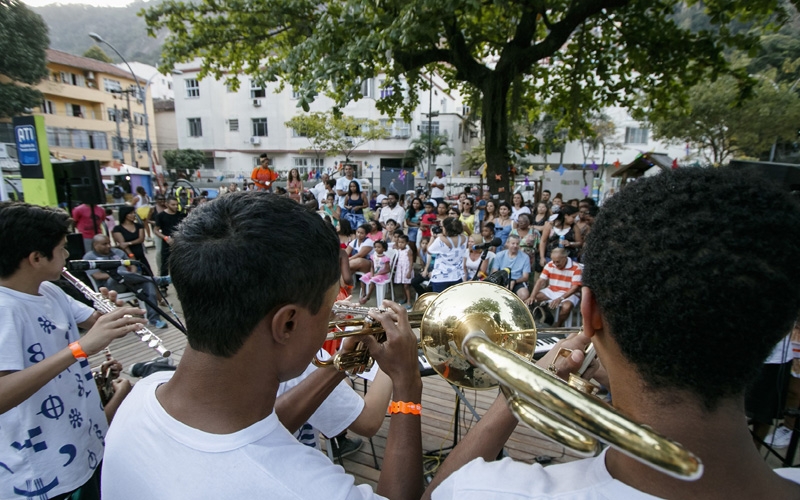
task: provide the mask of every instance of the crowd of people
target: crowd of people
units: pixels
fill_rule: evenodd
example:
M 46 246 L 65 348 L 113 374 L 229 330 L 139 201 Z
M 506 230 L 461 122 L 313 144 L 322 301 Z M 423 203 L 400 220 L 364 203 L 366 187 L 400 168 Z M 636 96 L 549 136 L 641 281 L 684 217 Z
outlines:
M 775 404 L 768 393 L 746 398 L 747 388 L 766 373 L 763 362 L 785 357 L 788 336 L 800 310 L 800 202 L 755 174 L 727 169 L 686 168 L 633 182 L 599 208 L 588 200 L 560 203 L 543 196 L 539 204 L 500 201 L 489 193 L 465 193 L 452 202 L 419 196 L 406 205 L 397 193 L 386 194 L 387 203 L 355 227 L 343 216 L 336 225 L 293 198 L 256 192 L 231 193 L 198 207 L 179 222 L 156 216 L 152 233 L 167 245 L 166 262 L 185 315 L 188 344 L 177 370 L 154 373 L 133 386 L 117 381 L 118 392 L 104 410 L 93 388 L 87 358 L 146 322 L 147 311 L 123 306 L 103 315 L 72 300 L 50 282 L 58 278 L 67 258 L 66 237 L 73 223 L 64 211 L 14 202 L 0 204 L 0 433 L 8 446 L 0 450 L 0 497 L 85 498 L 220 498 L 268 496 L 276 498 L 655 498 L 799 498 L 799 469 L 771 469 L 761 457 L 746 424 L 753 405 Z M 555 308 L 581 309 L 584 331 L 563 340 L 537 364 L 563 379 L 580 369 L 589 342 L 598 354 L 590 373 L 610 391 L 613 407 L 691 450 L 702 462 L 702 475 L 691 482 L 663 474 L 612 447 L 595 457 L 548 467 L 496 458 L 517 424 L 503 393 L 449 455 L 427 488 L 423 484 L 420 416 L 424 411 L 416 339 L 402 305 L 388 301 L 369 313 L 386 331 L 385 343 L 368 336 L 360 339 L 381 368 L 365 399 L 347 391 L 343 371 L 309 366 L 327 336 L 330 311 L 357 269 L 366 292 L 386 273 L 389 248 L 409 259 L 396 267 L 412 289 L 422 285 L 411 272 L 412 257 L 426 263 L 420 274 L 434 291 L 505 268 L 507 286 L 525 302 L 546 301 Z M 390 424 L 377 490 L 359 484 L 316 449 L 318 432 L 335 435 L 347 428 L 368 436 L 375 433 L 388 412 Z M 359 188 L 335 181 L 333 202 L 341 209 Z M 111 240 L 93 235 L 92 252 L 107 256 Z M 127 233 L 138 233 L 128 211 L 121 221 Z M 530 292 L 526 290 L 538 263 L 543 268 Z M 357 342 L 345 341 L 340 351 L 350 352 Z M 412 248 L 410 230 L 416 228 L 416 247 Z M 313 242 L 298 252 L 297 241 Z

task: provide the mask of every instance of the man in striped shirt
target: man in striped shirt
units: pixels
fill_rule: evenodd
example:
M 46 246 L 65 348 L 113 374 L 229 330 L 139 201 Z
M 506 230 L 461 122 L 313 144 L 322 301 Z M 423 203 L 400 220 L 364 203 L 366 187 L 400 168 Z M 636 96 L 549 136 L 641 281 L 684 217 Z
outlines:
M 582 284 L 582 269 L 580 265 L 569 258 L 565 249 L 561 248 L 554 248 L 551 253 L 551 261 L 546 264 L 530 296 L 525 302 L 529 305 L 534 302 L 548 302 L 551 309 L 559 309 L 559 316 L 554 327 L 561 327 L 568 317 L 572 309 L 578 305 L 579 301 L 578 293 Z

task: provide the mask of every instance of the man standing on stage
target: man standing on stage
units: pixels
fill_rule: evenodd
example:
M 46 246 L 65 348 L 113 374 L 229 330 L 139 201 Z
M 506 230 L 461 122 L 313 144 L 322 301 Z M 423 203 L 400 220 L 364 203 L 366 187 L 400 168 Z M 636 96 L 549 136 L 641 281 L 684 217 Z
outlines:
M 174 197 L 169 197 L 167 201 L 167 209 L 156 215 L 154 230 L 154 234 L 163 241 L 161 249 L 161 264 L 159 271 L 161 276 L 167 276 L 170 274 L 169 261 L 170 251 L 173 240 L 172 235 L 176 228 L 185 217 L 185 214 L 178 212 L 178 200 Z

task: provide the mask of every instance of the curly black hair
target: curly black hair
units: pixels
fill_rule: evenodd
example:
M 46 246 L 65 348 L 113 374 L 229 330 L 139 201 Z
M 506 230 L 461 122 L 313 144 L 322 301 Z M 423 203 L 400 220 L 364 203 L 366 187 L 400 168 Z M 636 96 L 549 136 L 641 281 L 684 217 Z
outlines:
M 586 242 L 584 284 L 591 289 L 624 356 L 635 365 L 647 386 L 668 395 L 671 388 L 695 394 L 710 412 L 724 399 L 741 395 L 775 345 L 788 333 L 800 307 L 800 204 L 775 185 L 752 172 L 727 169 L 686 168 L 635 181 L 605 203 Z

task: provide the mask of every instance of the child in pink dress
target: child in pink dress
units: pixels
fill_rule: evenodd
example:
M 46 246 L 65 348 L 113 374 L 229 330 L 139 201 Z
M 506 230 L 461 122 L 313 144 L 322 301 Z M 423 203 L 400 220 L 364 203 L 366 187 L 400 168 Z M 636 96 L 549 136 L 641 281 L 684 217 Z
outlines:
M 412 253 L 410 248 L 408 247 L 409 239 L 407 235 L 403 234 L 398 236 L 395 248 L 397 252 L 397 258 L 394 277 L 394 282 L 403 284 L 405 300 L 398 303 L 407 304 L 407 308 L 410 308 L 411 300 L 411 279 L 413 275 L 412 262 Z
M 381 284 L 385 283 L 389 280 L 390 264 L 390 259 L 386 253 L 387 247 L 386 241 L 379 240 L 374 243 L 374 250 L 370 257 L 373 263 L 373 268 L 372 272 L 367 273 L 362 276 L 360 280 L 362 282 L 360 303 L 363 304 L 369 300 L 376 283 Z

